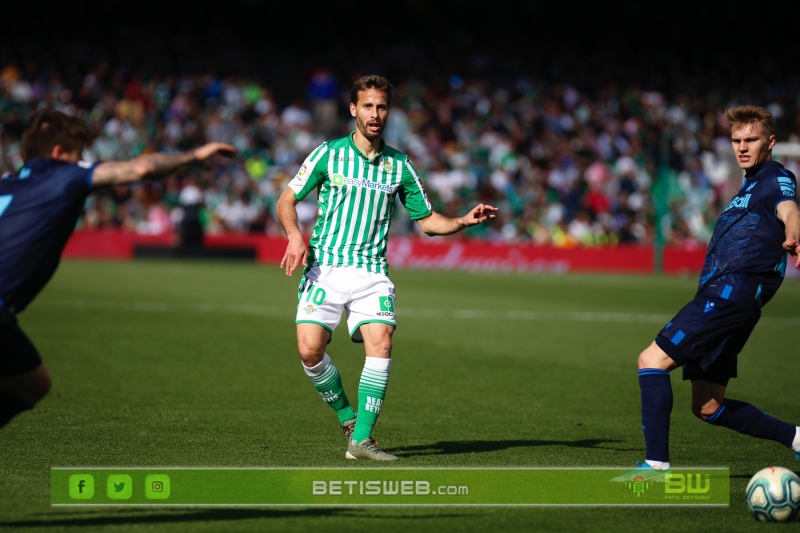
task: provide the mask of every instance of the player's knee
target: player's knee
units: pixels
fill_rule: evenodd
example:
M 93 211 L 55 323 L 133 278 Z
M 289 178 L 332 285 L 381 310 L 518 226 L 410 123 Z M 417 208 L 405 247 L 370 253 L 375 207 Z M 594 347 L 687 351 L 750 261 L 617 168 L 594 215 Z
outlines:
M 643 351 L 639 354 L 638 361 L 638 369 L 649 368 L 656 368 L 656 360 L 652 353 L 651 347 L 649 347 Z
M 719 408 L 719 404 L 714 400 L 703 402 L 692 402 L 691 410 L 693 415 L 698 418 L 704 421 L 713 415 Z
M 300 343 L 298 346 L 298 351 L 304 366 L 309 367 L 315 366 L 321 362 L 324 356 L 325 350 L 325 346 L 310 345 L 308 344 Z
M 653 341 L 645 350 L 640 353 L 638 360 L 638 369 L 650 368 L 654 368 L 666 370 L 672 370 L 676 366 L 674 361 Z
M 384 336 L 374 337 L 365 342 L 365 348 L 368 355 L 376 357 L 391 357 L 392 345 L 391 333 Z

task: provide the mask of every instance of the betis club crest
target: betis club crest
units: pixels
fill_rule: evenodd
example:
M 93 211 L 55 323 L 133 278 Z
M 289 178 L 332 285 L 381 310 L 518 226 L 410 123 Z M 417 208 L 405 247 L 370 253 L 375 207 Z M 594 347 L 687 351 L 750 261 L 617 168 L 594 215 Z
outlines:
M 645 478 L 639 475 L 635 475 L 631 478 L 631 482 L 626 483 L 626 486 L 639 498 L 652 484 L 652 482 L 645 482 Z

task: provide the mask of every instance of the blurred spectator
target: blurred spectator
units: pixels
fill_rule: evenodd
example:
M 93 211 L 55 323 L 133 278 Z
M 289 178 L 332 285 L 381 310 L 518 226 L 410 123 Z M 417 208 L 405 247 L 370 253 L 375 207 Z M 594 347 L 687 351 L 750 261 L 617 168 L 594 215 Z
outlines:
M 708 242 L 717 215 L 740 180 L 740 173 L 730 155 L 727 127 L 720 113 L 730 104 L 715 91 L 696 91 L 690 83 L 682 90 L 662 91 L 600 78 L 573 85 L 516 73 L 507 79 L 487 76 L 416 79 L 398 83 L 385 136 L 388 143 L 409 154 L 422 176 L 435 209 L 455 216 L 480 201 L 499 205 L 502 215 L 492 225 L 469 232 L 467 236 L 509 242 L 547 243 L 569 247 L 651 242 L 655 232 L 651 188 L 658 179 L 669 206 L 668 224 L 663 227 L 667 243 L 695 246 Z M 344 104 L 350 98 L 332 71 L 321 67 L 311 72 L 305 96 L 280 109 L 270 88 L 253 77 L 221 76 L 214 72 L 161 76 L 102 61 L 83 71 L 73 64 L 67 72 L 50 65 L 24 68 L 11 61 L 0 67 L 0 171 L 13 171 L 21 168 L 20 139 L 26 117 L 38 107 L 51 106 L 86 120 L 95 140 L 83 155 L 87 161 L 126 159 L 149 151 L 183 150 L 209 140 L 233 143 L 242 156 L 206 171 L 185 172 L 160 184 L 112 189 L 90 196 L 81 225 L 87 228 L 119 227 L 142 233 L 159 233 L 178 229 L 184 242 L 197 242 L 204 232 L 280 232 L 273 211 L 276 200 L 307 154 L 325 139 L 343 134 L 352 124 Z M 794 101 L 773 90 L 774 100 L 765 102 L 782 116 L 779 126 L 797 131 L 800 117 Z M 298 207 L 301 229 L 310 234 L 317 217 L 317 204 L 311 199 Z M 414 226 L 399 208 L 393 233 L 414 233 Z M 795 171 L 799 164 L 794 160 L 787 163 Z

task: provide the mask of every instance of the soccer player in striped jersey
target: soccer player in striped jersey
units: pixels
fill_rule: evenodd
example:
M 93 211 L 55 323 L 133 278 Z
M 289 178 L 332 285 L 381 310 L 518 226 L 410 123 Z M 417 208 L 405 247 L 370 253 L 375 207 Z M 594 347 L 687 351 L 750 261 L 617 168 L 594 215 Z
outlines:
M 392 359 L 392 336 L 396 326 L 394 285 L 389 281 L 386 254 L 388 236 L 396 197 L 428 236 L 448 235 L 494 218 L 495 207 L 480 204 L 461 218 L 447 218 L 432 210 L 417 172 L 407 155 L 385 145 L 381 137 L 388 117 L 393 88 L 386 78 L 372 75 L 357 80 L 351 90 L 350 111 L 356 122 L 356 130 L 346 137 L 325 142 L 310 154 L 277 203 L 277 214 L 289 240 L 281 265 L 290 277 L 301 264 L 305 267 L 300 284 L 296 319 L 298 349 L 304 369 L 322 398 L 335 410 L 347 441 L 346 457 L 350 459 L 397 460 L 396 456 L 383 452 L 372 437 L 372 430 L 384 403 Z M 351 340 L 365 345 L 366 358 L 358 390 L 358 418 L 345 394 L 339 373 L 325 349 L 345 310 Z M 298 226 L 296 205 L 315 189 L 318 194 L 318 218 L 307 248 Z

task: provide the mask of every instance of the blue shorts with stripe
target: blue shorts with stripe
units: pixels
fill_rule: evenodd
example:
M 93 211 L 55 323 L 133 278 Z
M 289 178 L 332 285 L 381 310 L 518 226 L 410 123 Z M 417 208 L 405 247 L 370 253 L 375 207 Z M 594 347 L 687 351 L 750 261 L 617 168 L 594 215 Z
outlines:
M 700 294 L 680 310 L 676 316 L 660 331 L 655 341 L 679 366 L 683 366 L 683 380 L 702 380 L 726 386 L 729 379 L 737 377 L 737 358 L 749 337 L 755 325 L 755 321 L 742 310 L 739 306 L 723 297 L 705 294 Z

